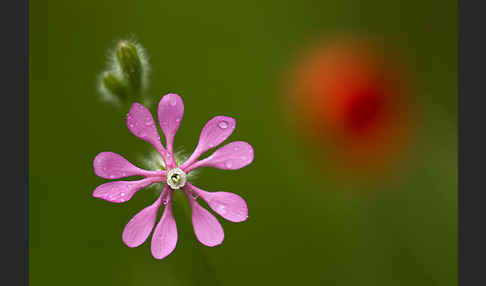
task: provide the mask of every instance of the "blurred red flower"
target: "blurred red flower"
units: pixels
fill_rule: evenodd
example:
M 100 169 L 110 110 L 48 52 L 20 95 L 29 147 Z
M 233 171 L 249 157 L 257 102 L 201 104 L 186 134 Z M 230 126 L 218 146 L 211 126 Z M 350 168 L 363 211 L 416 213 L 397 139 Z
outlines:
M 292 117 L 297 119 L 297 123 L 313 143 L 333 160 L 335 166 L 363 175 L 388 170 L 399 159 L 410 142 L 412 114 L 409 77 L 403 66 L 367 41 L 354 39 L 342 39 L 331 41 L 324 41 L 313 47 L 301 59 L 294 71 L 291 92 L 291 107 L 295 112 Z

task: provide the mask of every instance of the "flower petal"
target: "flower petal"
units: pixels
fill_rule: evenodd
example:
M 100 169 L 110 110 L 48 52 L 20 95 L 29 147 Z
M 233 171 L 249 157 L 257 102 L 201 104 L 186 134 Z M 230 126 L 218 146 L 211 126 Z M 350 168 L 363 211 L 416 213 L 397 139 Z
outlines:
M 245 142 L 241 141 L 236 141 L 228 144 L 218 149 L 210 156 L 191 165 L 185 172 L 189 172 L 194 169 L 200 167 L 212 167 L 220 169 L 229 170 L 233 170 L 238 169 L 244 167 L 248 165 L 253 161 L 254 157 L 254 151 L 251 145 Z
M 201 243 L 207 246 L 212 247 L 221 244 L 224 238 L 224 232 L 222 227 L 218 220 L 208 211 L 199 205 L 196 198 L 193 197 L 189 192 L 185 191 L 185 194 L 190 204 L 192 211 L 192 222 L 194 231 L 196 236 Z
M 100 177 L 108 179 L 115 179 L 127 177 L 132 176 L 138 176 L 163 175 L 166 173 L 163 171 L 149 171 L 141 169 L 137 167 L 132 164 L 122 156 L 116 153 L 110 152 L 100 152 L 95 158 L 93 163 L 94 169 L 95 174 Z
M 137 247 L 144 243 L 150 234 L 155 224 L 157 216 L 157 213 L 161 205 L 161 197 L 159 197 L 153 204 L 145 208 L 133 217 L 128 223 L 124 229 L 122 236 L 123 242 L 129 247 Z
M 198 144 L 195 150 L 188 160 L 183 164 L 181 165 L 181 169 L 188 167 L 198 159 L 200 155 L 212 148 L 220 144 L 230 136 L 234 130 L 237 122 L 233 118 L 224 116 L 216 116 L 206 123 L 201 132 Z
M 160 126 L 166 138 L 167 148 L 168 152 L 172 154 L 173 148 L 173 141 L 176 133 L 178 129 L 184 113 L 184 105 L 182 99 L 176 94 L 166 94 L 160 101 L 158 107 L 158 118 Z
M 162 259 L 169 255 L 175 248 L 177 243 L 178 237 L 177 229 L 175 220 L 173 216 L 172 209 L 172 191 L 169 191 L 167 202 L 163 215 L 156 227 L 154 233 L 152 237 L 151 246 L 151 251 L 154 258 L 158 259 Z
M 135 136 L 141 139 L 150 143 L 156 150 L 160 152 L 163 158 L 165 158 L 166 152 L 161 143 L 159 134 L 158 134 L 155 122 L 149 110 L 143 105 L 138 103 L 134 103 L 131 108 L 129 113 L 128 113 L 126 122 L 129 129 Z
M 122 203 L 130 200 L 133 195 L 140 189 L 149 185 L 153 183 L 152 178 L 147 178 L 142 180 L 132 181 L 119 181 L 109 182 L 101 185 L 96 188 L 93 193 L 94 197 L 98 198 L 115 203 Z
M 248 216 L 248 210 L 247 205 L 244 199 L 237 195 L 233 193 L 225 192 L 208 192 L 200 189 L 196 187 L 189 183 L 187 183 L 185 187 L 191 190 L 198 196 L 208 203 L 208 204 L 214 211 L 227 220 L 234 222 L 241 222 L 246 220 Z

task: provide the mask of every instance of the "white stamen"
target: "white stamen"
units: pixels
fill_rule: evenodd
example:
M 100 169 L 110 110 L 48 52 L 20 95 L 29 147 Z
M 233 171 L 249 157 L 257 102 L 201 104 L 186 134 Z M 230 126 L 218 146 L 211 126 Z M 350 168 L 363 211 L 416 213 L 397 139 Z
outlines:
M 178 168 L 175 168 L 168 171 L 167 176 L 167 183 L 171 188 L 175 190 L 180 188 L 184 186 L 186 182 L 186 175 L 182 170 Z

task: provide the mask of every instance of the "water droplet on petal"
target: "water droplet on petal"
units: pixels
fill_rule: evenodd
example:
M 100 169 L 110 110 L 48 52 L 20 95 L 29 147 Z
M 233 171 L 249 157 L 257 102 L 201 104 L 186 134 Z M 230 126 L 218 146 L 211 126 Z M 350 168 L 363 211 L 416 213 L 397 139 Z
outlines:
M 224 121 L 220 121 L 218 124 L 218 125 L 221 129 L 225 129 L 228 128 L 229 125 L 228 122 L 223 120 Z
M 226 206 L 222 205 L 219 205 L 217 208 L 219 213 L 221 214 L 225 214 L 226 212 Z
M 226 168 L 231 168 L 232 167 L 232 163 L 229 161 L 225 163 Z
M 175 96 L 172 96 L 170 99 L 170 105 L 175 106 L 177 104 L 177 100 Z

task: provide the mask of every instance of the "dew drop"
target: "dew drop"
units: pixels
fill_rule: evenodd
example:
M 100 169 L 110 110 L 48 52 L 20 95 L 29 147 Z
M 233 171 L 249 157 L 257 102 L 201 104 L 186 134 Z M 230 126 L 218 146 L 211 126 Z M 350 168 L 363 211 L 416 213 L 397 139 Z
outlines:
M 175 96 L 174 96 L 170 98 L 170 105 L 175 106 L 177 104 L 177 100 Z
M 125 197 L 125 193 L 122 192 L 120 195 L 123 197 L 124 195 Z
M 218 125 L 221 129 L 225 129 L 228 128 L 229 125 L 228 122 L 223 120 L 224 121 L 220 121 L 218 124 Z
M 216 208 L 218 208 L 218 212 L 221 214 L 225 214 L 226 212 L 226 206 L 222 205 L 220 205 Z
M 181 119 L 182 118 L 176 118 L 176 122 L 179 123 L 180 123 Z
M 232 163 L 229 161 L 225 163 L 226 168 L 231 168 L 232 167 Z

